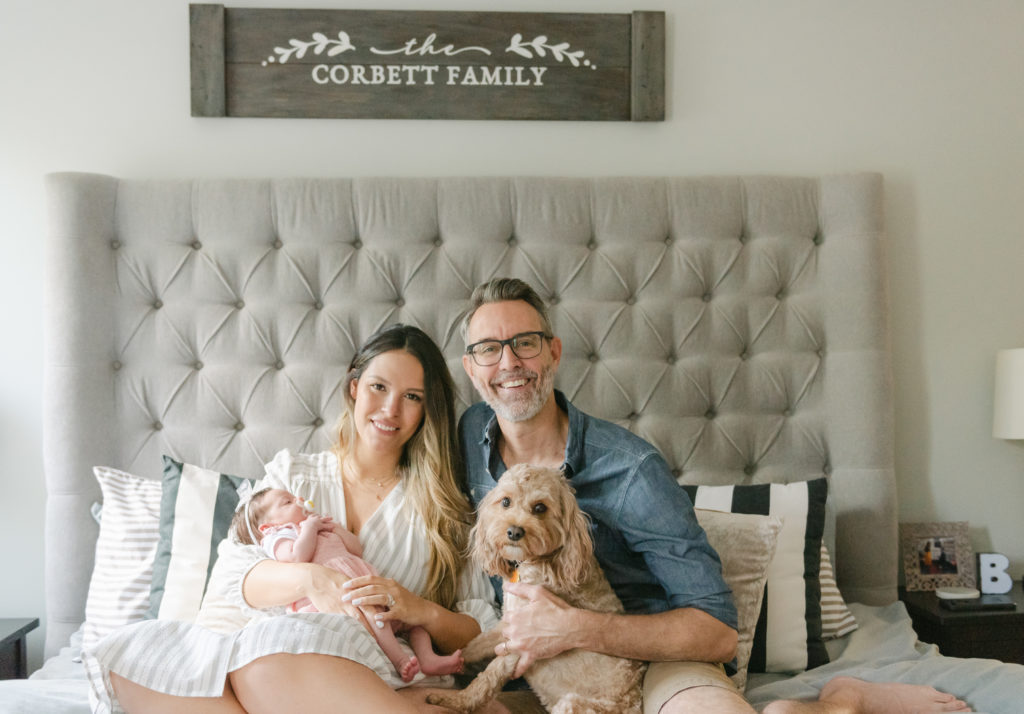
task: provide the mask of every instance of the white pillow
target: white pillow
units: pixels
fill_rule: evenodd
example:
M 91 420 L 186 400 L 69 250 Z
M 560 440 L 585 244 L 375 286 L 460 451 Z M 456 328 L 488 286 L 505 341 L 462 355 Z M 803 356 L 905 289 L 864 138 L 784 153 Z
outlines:
M 709 543 L 717 552 L 722 562 L 723 578 L 732 591 L 738 617 L 737 671 L 731 678 L 741 692 L 745 687 L 749 660 L 753 644 L 755 627 L 759 617 L 770 565 L 776 550 L 778 536 L 783 526 L 783 520 L 775 516 L 730 513 L 695 508 L 697 519 L 707 535 Z
M 102 505 L 99 534 L 96 545 L 95 562 L 88 593 L 82 643 L 83 648 L 90 647 L 114 629 L 143 619 L 148 608 L 154 560 L 159 539 L 161 483 L 107 467 L 95 467 L 93 471 L 102 491 Z

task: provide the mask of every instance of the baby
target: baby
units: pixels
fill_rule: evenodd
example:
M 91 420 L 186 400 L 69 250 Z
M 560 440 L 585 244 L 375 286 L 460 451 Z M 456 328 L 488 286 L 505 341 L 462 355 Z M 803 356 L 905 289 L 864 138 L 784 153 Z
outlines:
M 311 512 L 304 501 L 283 489 L 263 489 L 253 494 L 247 506 L 236 511 L 232 526 L 235 536 L 244 544 L 258 544 L 275 560 L 291 562 L 313 562 L 336 570 L 352 578 L 364 575 L 377 575 L 375 569 L 361 558 L 362 548 L 357 537 L 332 519 Z M 430 675 L 452 674 L 462 670 L 463 662 L 460 650 L 445 657 L 434 652 L 429 634 L 424 628 L 417 626 L 409 628 L 407 635 L 415 655 L 410 658 L 394 636 L 400 623 L 393 622 L 386 628 L 379 620 L 374 628 L 364 621 L 364 625 L 372 633 L 403 681 L 408 682 L 419 672 Z M 292 612 L 315 612 L 319 611 L 305 598 L 288 607 Z M 371 617 L 384 609 L 378 606 L 368 605 L 360 608 Z

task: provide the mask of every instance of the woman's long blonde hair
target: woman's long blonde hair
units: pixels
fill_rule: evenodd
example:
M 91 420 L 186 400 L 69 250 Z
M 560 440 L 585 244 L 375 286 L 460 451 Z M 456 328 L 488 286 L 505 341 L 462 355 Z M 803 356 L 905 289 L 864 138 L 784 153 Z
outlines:
M 430 554 L 426 598 L 451 610 L 457 601 L 457 590 L 472 521 L 472 511 L 467 497 L 459 484 L 462 467 L 455 426 L 454 383 L 443 356 L 436 344 L 420 328 L 396 323 L 378 331 L 368 339 L 352 359 L 342 389 L 344 401 L 335 450 L 340 465 L 355 444 L 354 403 L 350 388 L 352 382 L 359 379 L 369 362 L 382 353 L 399 350 L 409 353 L 419 361 L 424 370 L 424 417 L 420 427 L 404 447 L 399 466 L 408 501 L 424 521 Z

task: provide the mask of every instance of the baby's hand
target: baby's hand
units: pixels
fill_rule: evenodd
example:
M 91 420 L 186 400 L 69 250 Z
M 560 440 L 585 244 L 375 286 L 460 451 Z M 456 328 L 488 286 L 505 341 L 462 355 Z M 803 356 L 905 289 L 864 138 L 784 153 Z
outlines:
M 334 529 L 335 525 L 332 518 L 329 516 L 319 516 L 319 531 L 330 531 Z
M 329 517 L 324 517 L 317 514 L 311 514 L 302 521 L 301 528 L 311 528 L 318 532 L 322 530 L 331 528 L 329 524 L 331 520 Z

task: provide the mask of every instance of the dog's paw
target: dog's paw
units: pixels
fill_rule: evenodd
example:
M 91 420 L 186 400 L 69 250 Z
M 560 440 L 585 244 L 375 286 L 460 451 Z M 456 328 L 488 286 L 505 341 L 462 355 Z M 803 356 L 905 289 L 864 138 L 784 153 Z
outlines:
M 444 707 L 460 714 L 468 714 L 472 709 L 466 707 L 458 693 L 431 693 L 426 696 L 426 702 L 432 705 Z

